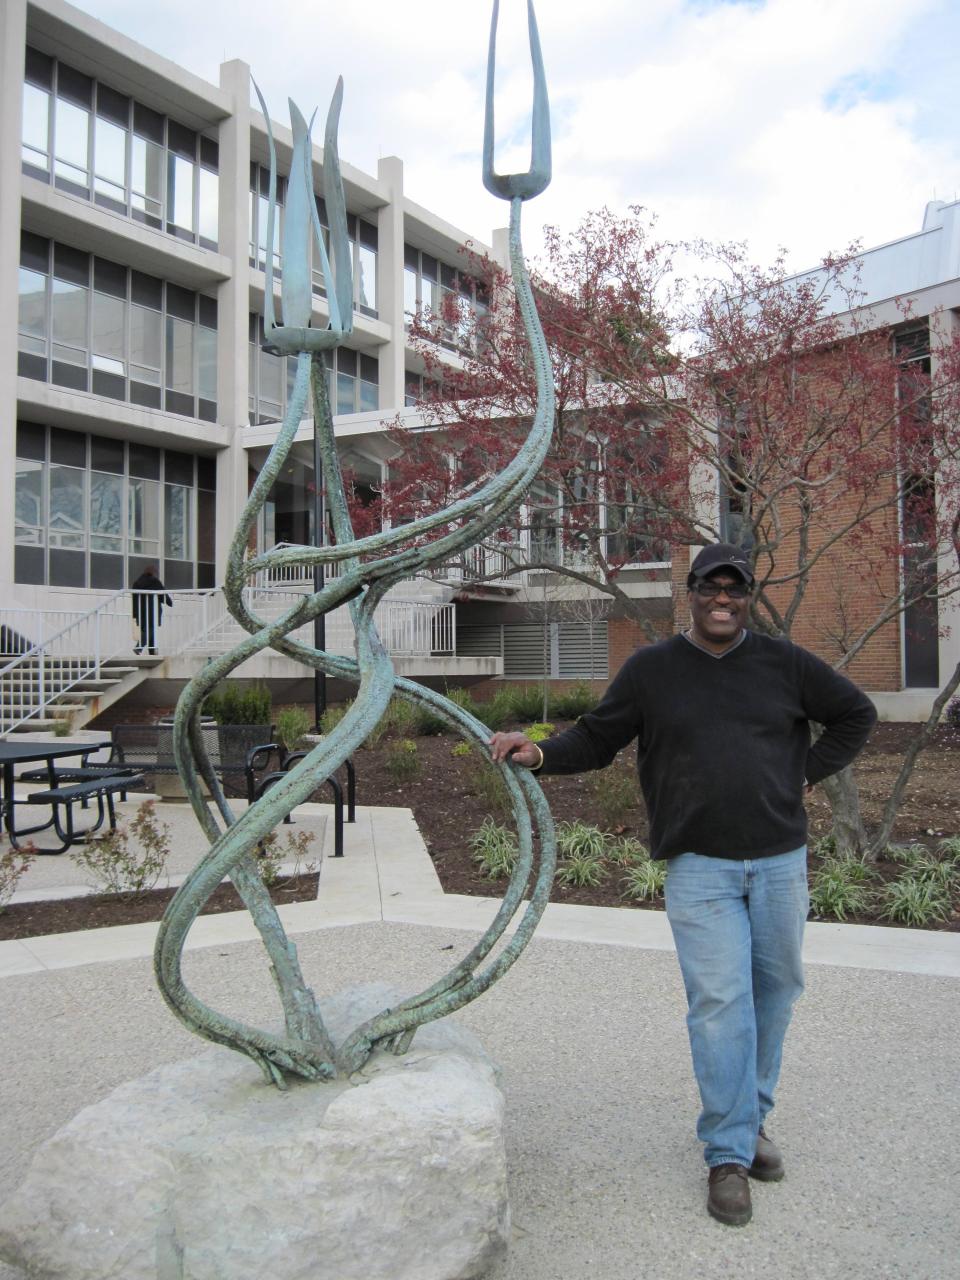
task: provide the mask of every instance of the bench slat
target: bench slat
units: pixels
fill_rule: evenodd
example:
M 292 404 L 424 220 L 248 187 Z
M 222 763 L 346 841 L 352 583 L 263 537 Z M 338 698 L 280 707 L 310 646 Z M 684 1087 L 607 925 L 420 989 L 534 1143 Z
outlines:
M 97 794 L 105 794 L 123 790 L 132 790 L 144 783 L 143 777 L 135 775 L 105 777 L 95 781 L 85 782 L 72 786 L 31 793 L 26 799 L 26 803 L 37 804 L 67 803 Z

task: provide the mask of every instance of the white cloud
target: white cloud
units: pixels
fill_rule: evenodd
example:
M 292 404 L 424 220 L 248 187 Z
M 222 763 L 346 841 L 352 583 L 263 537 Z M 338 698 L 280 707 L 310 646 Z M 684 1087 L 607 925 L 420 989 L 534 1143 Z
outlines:
M 748 240 L 758 257 L 768 257 L 783 243 L 799 267 L 859 236 L 869 245 L 917 229 L 926 199 L 954 194 L 960 151 L 948 129 L 927 137 L 919 123 L 937 115 L 928 104 L 948 102 L 949 59 L 932 63 L 916 53 L 921 40 L 941 46 L 960 35 L 960 14 L 952 0 L 767 0 L 762 4 L 714 0 L 590 0 L 540 0 L 538 13 L 553 107 L 555 183 L 527 212 L 528 240 L 543 221 L 571 228 L 588 209 L 642 203 L 659 212 L 664 235 Z M 239 57 L 251 64 L 277 117 L 288 93 L 306 108 L 325 105 L 339 71 L 347 81 L 340 150 L 351 163 L 374 172 L 379 154 L 404 156 L 408 194 L 481 239 L 506 220 L 506 208 L 483 192 L 478 168 L 489 8 L 478 0 L 371 0 L 357 7 L 275 0 L 266 8 L 250 0 L 165 0 L 163 7 L 131 6 L 127 0 L 87 0 L 88 11 L 215 82 L 221 59 Z M 530 85 L 523 0 L 502 0 L 497 87 L 498 168 L 527 167 Z

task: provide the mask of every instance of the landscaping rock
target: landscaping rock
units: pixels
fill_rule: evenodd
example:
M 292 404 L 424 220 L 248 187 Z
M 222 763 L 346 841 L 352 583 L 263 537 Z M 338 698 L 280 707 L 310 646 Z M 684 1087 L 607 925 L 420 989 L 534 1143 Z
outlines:
M 20 1190 L 0 1209 L 0 1257 L 34 1276 L 62 1280 L 252 1280 L 461 1280 L 481 1276 L 506 1249 L 509 1216 L 503 1136 L 503 1101 L 493 1065 L 474 1035 L 448 1020 L 421 1028 L 406 1056 L 378 1053 L 350 1080 L 324 1084 L 294 1083 L 286 1093 L 266 1084 L 252 1061 L 222 1048 L 151 1072 L 83 1111 L 40 1148 Z M 355 988 L 322 1003 L 325 1020 L 337 1042 L 365 1018 L 397 1001 L 396 994 L 382 987 Z

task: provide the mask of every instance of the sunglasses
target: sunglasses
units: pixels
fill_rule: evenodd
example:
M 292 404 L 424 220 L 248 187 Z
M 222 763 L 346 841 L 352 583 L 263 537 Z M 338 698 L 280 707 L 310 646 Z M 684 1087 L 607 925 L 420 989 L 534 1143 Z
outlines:
M 747 585 L 742 583 L 728 584 L 722 584 L 712 581 L 701 581 L 691 587 L 692 591 L 705 598 L 714 598 L 722 594 L 726 595 L 729 599 L 738 600 L 747 598 L 751 593 L 751 588 Z

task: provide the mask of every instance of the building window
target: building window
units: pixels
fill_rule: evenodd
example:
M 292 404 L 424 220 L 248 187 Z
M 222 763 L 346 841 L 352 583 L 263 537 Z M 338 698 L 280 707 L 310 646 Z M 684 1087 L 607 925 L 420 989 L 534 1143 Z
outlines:
M 348 213 L 347 220 L 353 278 L 353 300 L 354 310 L 374 318 L 378 315 L 377 300 L 378 228 L 355 214 Z M 269 168 L 252 161 L 250 187 L 250 230 L 249 261 L 251 266 L 261 270 L 266 270 L 269 197 Z M 282 175 L 277 176 L 277 204 L 274 223 L 273 250 L 273 267 L 276 275 L 282 275 L 281 239 L 288 179 Z M 327 297 L 319 251 L 311 236 L 312 268 L 312 289 L 319 297 Z M 329 253 L 329 223 L 324 199 L 315 192 L 314 196 L 325 249 Z
M 208 421 L 217 421 L 217 302 L 211 298 L 27 232 L 22 232 L 19 283 L 19 373 L 23 376 Z
M 199 134 L 29 46 L 26 51 L 23 97 L 22 164 L 25 173 L 75 195 L 207 248 L 217 249 L 219 192 L 217 140 Z
M 457 628 L 457 653 L 462 656 L 502 656 L 505 679 L 585 679 L 604 680 L 608 678 L 608 623 L 604 620 L 587 621 L 552 621 L 528 623 L 459 624 Z
M 215 459 L 18 421 L 14 531 L 16 582 L 117 590 L 127 586 L 151 563 L 156 564 L 166 585 L 173 590 L 214 585 Z
M 927 466 L 921 463 L 926 441 L 930 440 L 929 425 L 932 412 L 929 391 L 929 381 L 931 370 L 929 328 L 925 325 L 895 335 L 894 346 L 899 365 L 898 392 L 902 416 L 909 416 L 908 433 L 914 436 L 913 469 L 901 477 L 900 516 L 902 546 L 901 579 L 905 599 L 909 600 L 901 616 L 903 680 L 905 688 L 939 688 L 939 626 L 937 592 L 938 571 L 935 462 L 931 448 Z
M 489 311 L 488 294 L 483 284 L 466 273 L 441 262 L 434 257 L 406 243 L 404 249 L 404 306 L 407 328 L 418 315 L 423 323 L 434 326 L 437 343 L 451 351 L 469 354 L 474 352 L 475 340 Z
M 250 425 L 282 420 L 292 392 L 296 373 L 296 358 L 273 353 L 266 342 L 263 318 L 252 312 L 249 317 L 248 377 L 248 410 Z M 338 415 L 379 410 L 379 359 L 345 347 L 339 347 L 325 356 L 328 373 L 328 389 L 334 414 Z

